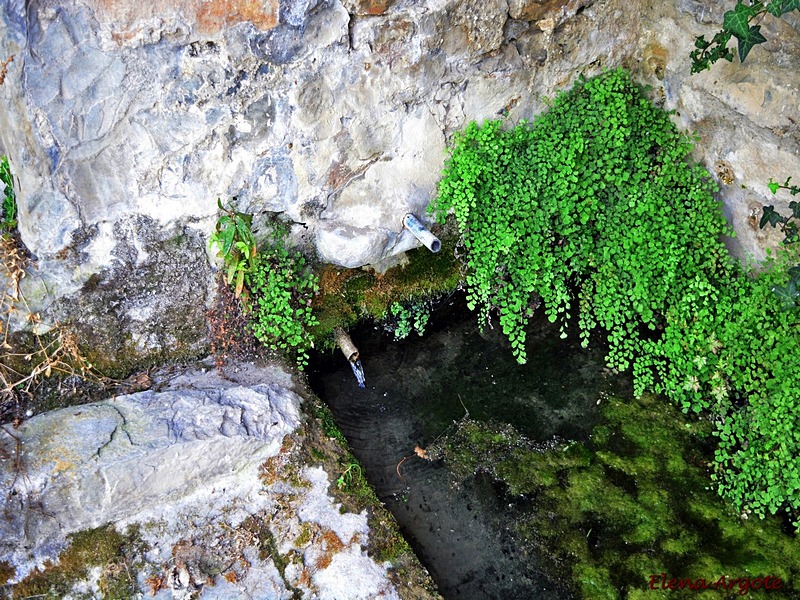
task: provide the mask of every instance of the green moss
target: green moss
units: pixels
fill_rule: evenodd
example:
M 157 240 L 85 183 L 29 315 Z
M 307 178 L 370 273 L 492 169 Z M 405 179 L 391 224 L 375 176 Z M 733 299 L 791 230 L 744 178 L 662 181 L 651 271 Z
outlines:
M 316 269 L 320 290 L 313 303 L 314 313 L 319 323 L 310 330 L 318 346 L 333 347 L 332 332 L 337 327 L 349 328 L 360 319 L 368 318 L 382 320 L 393 303 L 429 299 L 454 290 L 460 283 L 460 263 L 455 256 L 455 236 L 443 232 L 441 251 L 433 254 L 423 247 L 406 252 L 407 264 L 395 266 L 382 274 L 374 273 L 361 269 L 349 269 L 328 265 L 321 265 Z
M 663 399 L 647 395 L 636 401 L 609 397 L 602 409 L 603 422 L 593 430 L 591 447 L 575 443 L 542 450 L 509 428 L 463 420 L 443 445 L 444 458 L 461 478 L 481 470 L 506 483 L 509 494 L 531 496 L 531 512 L 518 523 L 518 534 L 539 548 L 556 575 L 564 575 L 566 566 L 579 598 L 634 598 L 645 592 L 658 593 L 648 589 L 649 576 L 667 572 L 669 579 L 774 576 L 784 580 L 784 590 L 770 592 L 770 598 L 794 598 L 800 591 L 800 540 L 783 532 L 780 519 L 741 519 L 709 487 L 705 470 L 709 460 L 703 451 L 709 424 L 690 420 Z M 708 589 L 703 596 L 724 599 L 726 591 Z M 675 591 L 671 597 L 686 598 L 691 590 Z
M 358 271 L 345 281 L 342 291 L 342 295 L 348 304 L 358 306 L 363 300 L 364 293 L 376 284 L 376 279 L 374 275 L 366 271 Z
M 319 425 L 325 435 L 336 440 L 345 447 L 348 445 L 345 437 L 341 430 L 335 422 L 333 415 L 329 408 L 322 402 L 317 399 L 307 402 L 307 409 L 312 416 L 316 418 Z M 326 455 L 317 449 L 319 455 L 324 456 Z
M 583 565 L 576 569 L 574 575 L 579 584 L 579 588 L 582 595 L 586 598 L 616 600 L 618 596 L 617 590 L 609 583 L 610 577 L 608 570 L 602 567 L 596 567 L 588 565 Z
M 413 551 L 395 524 L 388 523 L 373 532 L 371 541 L 372 543 L 372 551 L 370 555 L 380 562 L 393 562 L 397 561 L 403 557 L 413 555 Z M 371 526 L 375 527 L 375 520 Z
M 61 553 L 55 563 L 46 562 L 44 570 L 35 571 L 13 587 L 13 598 L 39 597 L 56 599 L 66 596 L 75 584 L 86 579 L 92 567 L 101 567 L 102 571 L 98 585 L 105 598 L 114 599 L 125 599 L 133 597 L 136 592 L 136 581 L 130 575 L 141 561 L 146 548 L 141 539 L 139 528 L 134 525 L 121 534 L 113 525 L 109 524 L 98 528 L 68 535 L 68 546 Z
M 301 549 L 308 545 L 311 540 L 314 527 L 309 523 L 305 522 L 302 526 L 300 535 L 295 539 L 294 544 L 295 547 Z
M 451 235 L 443 238 L 440 253 L 433 253 L 421 247 L 407 252 L 408 264 L 403 267 L 390 270 L 385 276 L 410 295 L 435 294 L 452 290 L 459 285 L 461 264 L 455 256 L 455 237 Z

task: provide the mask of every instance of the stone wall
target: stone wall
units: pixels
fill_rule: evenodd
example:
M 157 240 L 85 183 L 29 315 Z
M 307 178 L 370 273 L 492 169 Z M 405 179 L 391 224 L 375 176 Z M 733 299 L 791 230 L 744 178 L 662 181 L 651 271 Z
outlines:
M 717 176 L 724 174 L 721 196 L 738 237 L 730 244 L 736 255 L 763 258 L 763 248 L 779 238 L 753 228 L 753 216 L 769 198 L 766 182 L 800 172 L 798 156 L 798 30 L 785 20 L 763 23 L 770 44 L 753 50 L 746 65 L 721 65 L 702 75 L 690 77 L 688 56 L 695 34 L 714 32 L 730 2 L 623 0 L 281 0 L 182 0 L 163 10 L 135 0 L 0 0 L 0 58 L 15 55 L 0 93 L 0 150 L 8 154 L 19 181 L 20 234 L 37 261 L 23 288 L 35 311 L 43 311 L 49 320 L 81 321 L 83 313 L 119 323 L 116 338 L 129 340 L 143 354 L 162 352 L 177 339 L 188 351 L 201 345 L 205 334 L 198 311 L 213 293 L 213 275 L 206 242 L 217 215 L 216 199 L 233 197 L 238 209 L 256 214 L 257 228 L 275 211 L 294 223 L 294 240 L 326 261 L 349 267 L 377 263 L 417 245 L 400 223 L 406 211 L 422 214 L 434 192 L 450 136 L 470 121 L 504 117 L 513 122 L 543 110 L 545 100 L 583 75 L 624 64 L 654 89 L 655 98 L 676 113 L 679 126 L 701 134 L 696 156 Z M 190 325 L 165 318 L 166 305 L 179 315 L 188 310 Z M 104 316 L 105 306 L 115 301 L 112 317 Z

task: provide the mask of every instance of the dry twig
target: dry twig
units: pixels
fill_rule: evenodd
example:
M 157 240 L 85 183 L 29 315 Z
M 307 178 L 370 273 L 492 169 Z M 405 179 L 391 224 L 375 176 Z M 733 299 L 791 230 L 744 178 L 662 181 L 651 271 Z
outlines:
M 4 84 L 8 69 L 8 65 L 14 60 L 15 55 L 11 55 L 11 56 L 1 63 L 0 64 L 0 85 Z

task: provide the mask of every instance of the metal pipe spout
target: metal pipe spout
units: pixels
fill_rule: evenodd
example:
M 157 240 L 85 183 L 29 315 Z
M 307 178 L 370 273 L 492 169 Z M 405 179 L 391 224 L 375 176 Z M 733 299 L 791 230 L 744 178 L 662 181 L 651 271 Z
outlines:
M 342 328 L 338 327 L 334 329 L 334 337 L 337 345 L 349 362 L 353 363 L 359 359 L 359 352 L 349 336 Z
M 433 253 L 437 253 L 441 248 L 441 241 L 435 236 L 411 213 L 407 213 L 403 220 L 403 225 L 425 246 Z
M 338 327 L 334 329 L 334 337 L 338 346 L 348 361 L 352 369 L 360 388 L 365 388 L 365 376 L 362 364 L 359 358 L 359 352 L 353 343 L 349 335 L 341 328 Z

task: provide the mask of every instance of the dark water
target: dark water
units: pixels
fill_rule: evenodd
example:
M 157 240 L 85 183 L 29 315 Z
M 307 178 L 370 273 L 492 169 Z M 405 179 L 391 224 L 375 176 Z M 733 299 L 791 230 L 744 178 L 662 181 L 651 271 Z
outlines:
M 569 592 L 558 584 L 557 574 L 545 575 L 534 551 L 515 536 L 514 527 L 521 509 L 504 495 L 502 487 L 481 474 L 455 486 L 445 464 L 420 459 L 413 454 L 415 446 L 426 448 L 468 412 L 473 419 L 509 422 L 531 439 L 545 441 L 556 436 L 567 439 L 585 439 L 598 418 L 597 400 L 609 384 L 603 373 L 603 349 L 582 350 L 576 340 L 559 340 L 558 328 L 541 319 L 529 326 L 528 364 L 518 366 L 498 328 L 479 332 L 473 316 L 420 338 L 414 333 L 410 339 L 395 343 L 391 336 L 367 327 L 350 333 L 360 350 L 367 386 L 360 390 L 347 362 L 339 353 L 313 363 L 309 375 L 314 390 L 329 406 L 378 495 L 396 517 L 403 532 L 447 600 L 558 598 L 571 598 Z M 408 455 L 401 468 L 402 478 L 397 475 L 397 464 Z

